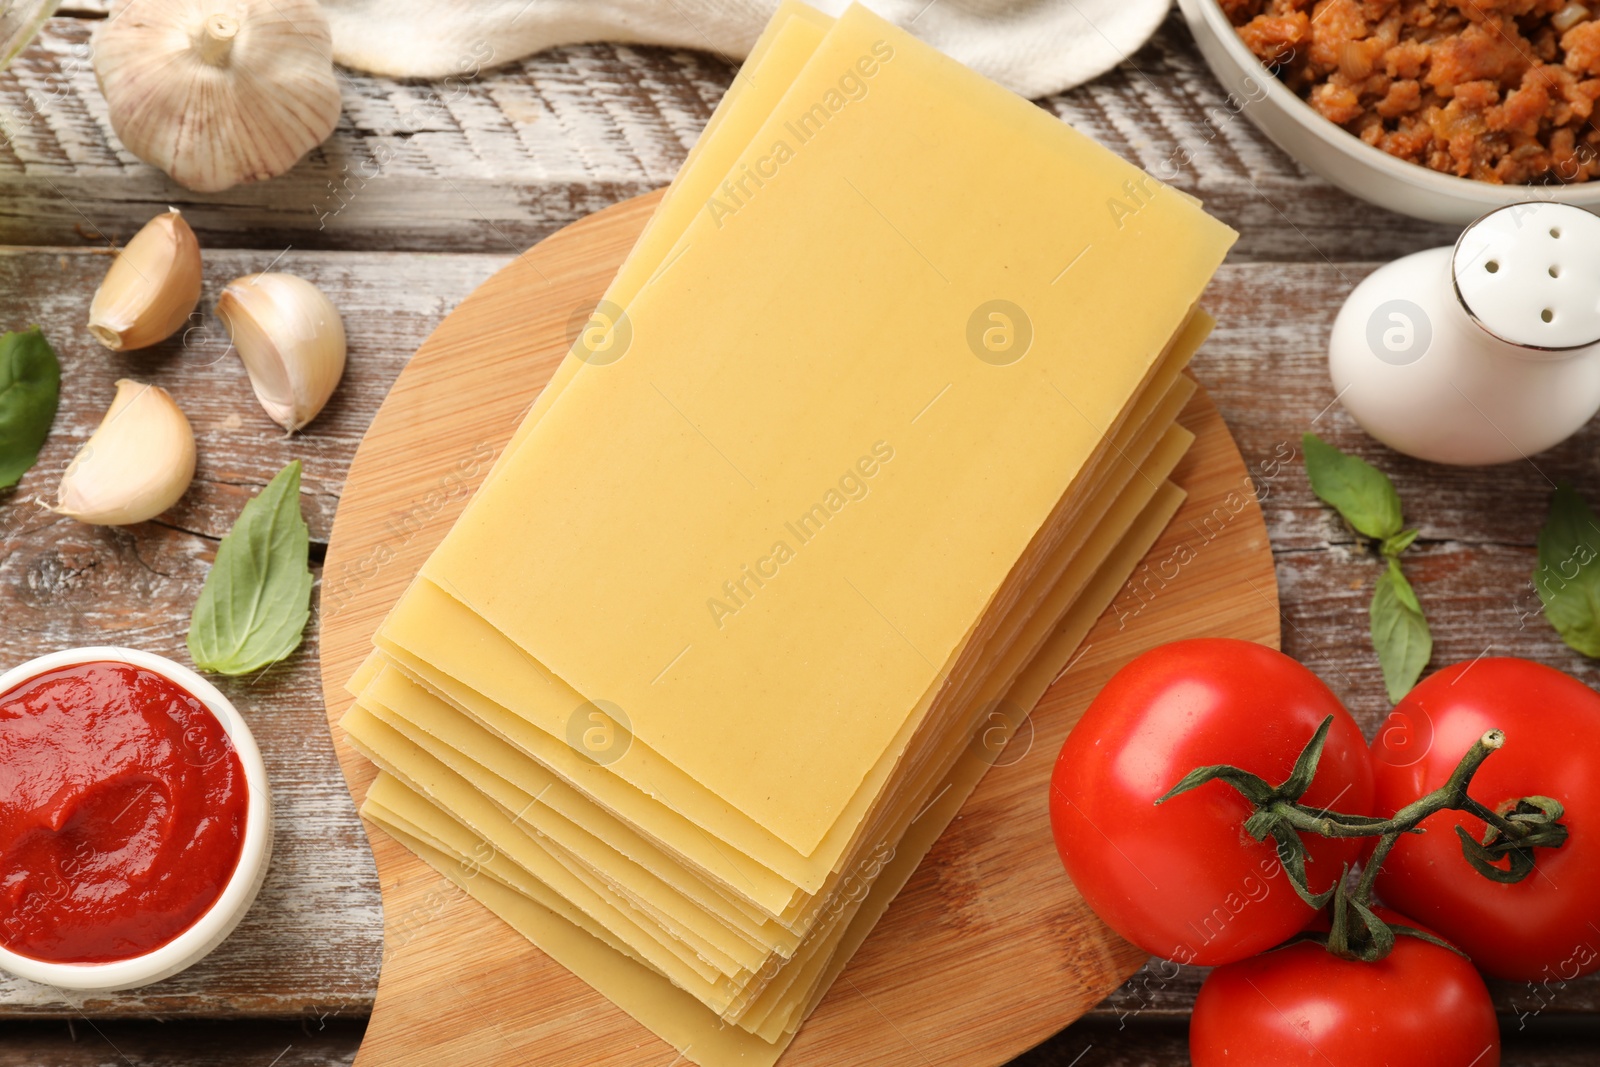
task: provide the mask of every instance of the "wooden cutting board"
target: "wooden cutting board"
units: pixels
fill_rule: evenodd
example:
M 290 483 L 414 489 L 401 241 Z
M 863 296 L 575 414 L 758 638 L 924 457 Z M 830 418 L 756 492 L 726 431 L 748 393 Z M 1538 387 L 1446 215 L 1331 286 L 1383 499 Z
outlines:
M 1278 646 L 1278 601 L 1269 541 L 1245 466 L 1215 407 L 1201 390 L 1181 417 L 1198 439 L 1174 477 L 1189 493 L 1185 506 L 1060 679 L 1054 684 L 791 1046 L 782 1067 L 851 1064 L 982 1067 L 1004 1062 L 1076 1020 L 1138 968 L 1145 956 L 1101 925 L 1066 879 L 1050 839 L 1046 799 L 1052 762 L 1068 730 L 1113 671 L 1142 650 L 1182 637 L 1224 634 Z M 321 595 L 321 671 L 335 747 L 355 800 L 361 802 L 376 772 L 347 745 L 336 723 L 352 702 L 343 685 L 367 653 L 377 625 L 454 521 L 592 310 L 659 199 L 659 192 L 618 204 L 551 235 L 483 284 L 440 324 L 400 376 L 354 457 L 332 533 Z M 369 826 L 385 907 L 386 945 L 375 1008 L 357 1064 L 375 1067 L 516 1064 L 669 1067 L 677 1054 L 376 828 Z

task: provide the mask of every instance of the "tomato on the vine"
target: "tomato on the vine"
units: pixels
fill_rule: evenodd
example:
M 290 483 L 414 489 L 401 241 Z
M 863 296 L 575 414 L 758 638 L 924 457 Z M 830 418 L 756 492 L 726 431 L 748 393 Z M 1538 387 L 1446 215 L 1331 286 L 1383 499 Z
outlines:
M 1229 763 L 1276 785 L 1288 778 L 1301 752 L 1326 717 L 1334 717 L 1327 743 L 1303 803 L 1363 815 L 1372 811 L 1372 772 L 1362 732 L 1334 694 L 1309 670 L 1274 649 L 1235 639 L 1178 641 L 1145 653 L 1124 667 L 1103 689 L 1067 738 L 1053 771 L 1050 806 L 1055 841 L 1070 877 L 1093 910 L 1118 933 L 1151 953 L 1182 962 L 1215 965 L 1241 959 L 1285 941 L 1312 920 L 1315 910 L 1297 895 L 1271 841 L 1257 842 L 1242 829 L 1254 808 L 1237 790 L 1216 780 L 1158 805 L 1154 803 L 1196 767 Z M 1325 890 L 1360 853 L 1361 841 L 1307 839 L 1307 876 L 1313 890 Z
M 1190 1056 L 1195 1067 L 1498 1067 L 1500 1043 L 1495 1009 L 1483 980 L 1469 961 L 1449 949 L 1403 934 L 1386 957 L 1374 963 L 1336 957 L 1315 941 L 1301 941 L 1212 971 L 1195 1001 L 1190 1030 Z M 1416 927 L 1416 923 L 1379 909 L 1385 921 Z
M 1455 810 L 1440 811 L 1420 823 L 1424 833 L 1403 835 L 1380 870 L 1376 885 L 1379 897 L 1459 945 L 1490 975 L 1521 980 L 1568 980 L 1600 968 L 1600 694 L 1558 670 L 1516 658 L 1487 658 L 1451 666 L 1422 681 L 1394 710 L 1372 744 L 1377 812 L 1382 817 L 1444 784 L 1467 749 L 1491 727 L 1505 731 L 1505 745 L 1486 760 L 1473 779 L 1467 794 L 1495 812 L 1524 795 L 1543 795 L 1560 802 L 1569 837 L 1559 848 L 1534 848 L 1534 872 L 1515 884 L 1498 883 L 1477 873 L 1466 860 L 1455 828 L 1460 825 L 1481 842 L 1487 828 L 1481 819 Z

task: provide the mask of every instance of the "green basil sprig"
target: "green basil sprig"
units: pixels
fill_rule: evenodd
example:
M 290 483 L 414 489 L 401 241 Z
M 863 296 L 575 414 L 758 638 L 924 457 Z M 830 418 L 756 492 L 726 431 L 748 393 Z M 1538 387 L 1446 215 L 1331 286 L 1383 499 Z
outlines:
M 1377 582 L 1369 612 L 1371 637 L 1379 658 L 1391 702 L 1398 702 L 1415 684 L 1428 663 L 1432 649 L 1431 633 L 1413 589 L 1401 571 L 1398 560 L 1390 557 L 1387 569 Z
M 1373 540 L 1388 565 L 1376 584 L 1369 612 L 1371 636 L 1391 702 L 1398 702 L 1416 684 L 1432 653 L 1432 638 L 1418 599 L 1399 566 L 1399 556 L 1416 540 L 1419 530 L 1404 528 L 1399 497 L 1389 477 L 1358 457 L 1348 455 L 1309 432 L 1302 439 L 1307 471 L 1312 489 L 1319 498 L 1335 508 L 1357 533 Z
M 0 490 L 15 485 L 35 463 L 53 424 L 59 403 L 60 365 L 55 353 L 36 325 L 31 330 L 0 335 Z
M 309 569 L 309 532 L 300 510 L 301 463 L 296 459 L 277 475 L 258 496 L 247 503 L 235 524 L 222 541 L 195 608 L 188 637 L 189 654 L 200 669 L 230 675 L 248 674 L 283 660 L 300 645 L 309 616 L 313 579 Z
M 1549 516 L 1538 537 L 1538 559 L 1532 580 L 1548 620 L 1568 646 L 1588 657 L 1600 657 L 1600 525 L 1588 504 L 1569 484 L 1561 484 L 1552 495 Z

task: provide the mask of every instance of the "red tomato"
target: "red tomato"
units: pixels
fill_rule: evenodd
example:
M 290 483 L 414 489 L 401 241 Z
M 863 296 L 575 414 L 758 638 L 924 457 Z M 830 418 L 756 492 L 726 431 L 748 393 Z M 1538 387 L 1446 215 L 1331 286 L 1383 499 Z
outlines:
M 1125 666 L 1100 693 L 1066 740 L 1054 768 L 1050 804 L 1055 841 L 1069 875 L 1090 906 L 1122 936 L 1154 954 L 1182 962 L 1215 965 L 1240 960 L 1284 941 L 1311 921 L 1315 912 L 1294 893 L 1271 842 L 1256 842 L 1242 831 L 1253 806 L 1232 787 L 1215 781 L 1157 806 L 1153 803 L 1195 767 L 1231 763 L 1276 785 L 1290 776 L 1296 758 L 1326 716 L 1335 718 L 1319 767 L 1304 802 L 1355 814 L 1371 814 L 1372 776 L 1364 739 L 1355 722 L 1330 690 L 1306 668 L 1274 649 L 1235 639 L 1204 639 L 1173 643 L 1146 653 Z M 1325 889 L 1358 854 L 1362 843 L 1308 837 L 1308 875 L 1314 889 Z
M 1378 814 L 1385 815 L 1442 785 L 1471 745 L 1492 727 L 1505 730 L 1507 741 L 1479 768 L 1468 794 L 1492 810 L 1526 795 L 1548 795 L 1563 804 L 1570 837 L 1559 849 L 1536 848 L 1534 872 L 1520 883 L 1508 885 L 1485 879 L 1468 865 L 1454 827 L 1461 824 L 1482 841 L 1484 822 L 1456 811 L 1441 811 L 1421 824 L 1426 833 L 1401 837 L 1378 876 L 1377 893 L 1385 902 L 1413 916 L 1464 949 L 1487 973 L 1510 979 L 1566 981 L 1600 967 L 1600 694 L 1558 670 L 1514 658 L 1487 658 L 1449 667 L 1424 680 L 1398 705 L 1372 744 Z
M 1391 953 L 1376 964 L 1340 959 L 1313 942 L 1301 942 L 1216 969 L 1208 976 L 1196 1000 L 1190 1027 L 1190 1056 L 1195 1067 L 1498 1067 L 1501 1049 L 1495 1009 L 1483 980 L 1469 961 L 1449 950 L 1410 936 L 1399 936 Z M 1379 912 L 1388 921 L 1417 925 L 1393 913 Z

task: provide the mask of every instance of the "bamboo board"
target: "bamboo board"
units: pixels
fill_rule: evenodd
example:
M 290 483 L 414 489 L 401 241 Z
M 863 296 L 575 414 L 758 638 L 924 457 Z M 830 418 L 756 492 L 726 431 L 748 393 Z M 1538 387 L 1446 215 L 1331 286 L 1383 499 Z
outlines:
M 1181 416 L 1198 439 L 1173 478 L 1190 494 L 1182 510 L 954 821 L 791 1046 L 781 1065 L 1000 1065 L 1078 1018 L 1137 969 L 1144 955 L 1115 936 L 1089 911 L 1062 871 L 1050 837 L 1046 798 L 1052 763 L 1068 730 L 1110 675 L 1137 652 L 1179 638 L 1216 634 L 1278 644 L 1278 602 L 1271 551 L 1248 472 L 1220 416 L 1202 389 Z M 352 702 L 343 685 L 370 648 L 370 635 L 453 522 L 565 352 L 650 215 L 659 193 L 609 207 L 552 235 L 484 283 L 439 325 L 399 377 L 352 462 L 329 544 L 321 599 L 321 672 L 333 741 L 353 795 L 359 804 L 376 773 L 334 726 Z M 376 828 L 368 825 L 385 902 L 385 950 L 374 1012 L 357 1064 L 387 1067 L 540 1063 L 667 1067 L 677 1054 Z

